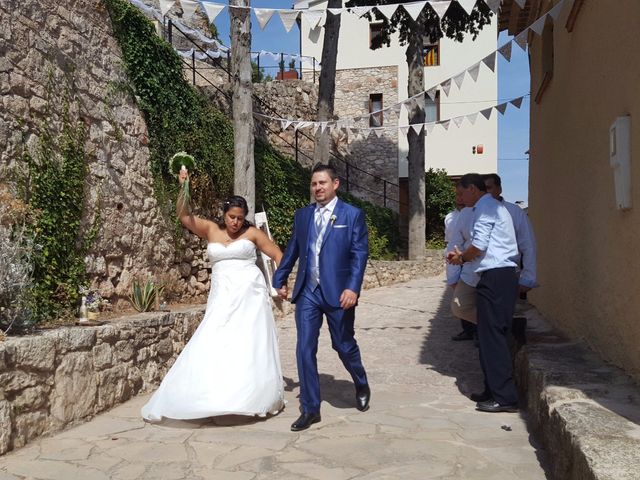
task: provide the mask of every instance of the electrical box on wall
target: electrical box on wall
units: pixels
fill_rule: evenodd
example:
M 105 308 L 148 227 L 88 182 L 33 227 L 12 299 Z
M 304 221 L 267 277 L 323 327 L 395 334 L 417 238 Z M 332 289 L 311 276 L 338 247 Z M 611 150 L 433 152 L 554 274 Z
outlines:
M 624 115 L 616 118 L 609 130 L 610 152 L 610 165 L 613 169 L 615 190 L 616 203 L 618 210 L 627 210 L 631 208 L 631 120 L 630 115 Z

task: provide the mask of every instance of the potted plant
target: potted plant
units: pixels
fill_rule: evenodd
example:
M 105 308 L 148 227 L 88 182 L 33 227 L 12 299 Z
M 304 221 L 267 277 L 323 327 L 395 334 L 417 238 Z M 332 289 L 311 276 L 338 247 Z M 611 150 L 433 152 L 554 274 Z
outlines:
M 96 290 L 91 289 L 81 286 L 79 292 L 82 297 L 82 304 L 81 308 L 86 314 L 86 320 L 96 320 L 99 316 L 100 311 L 105 309 L 109 305 L 109 301 L 101 297 L 100 293 Z

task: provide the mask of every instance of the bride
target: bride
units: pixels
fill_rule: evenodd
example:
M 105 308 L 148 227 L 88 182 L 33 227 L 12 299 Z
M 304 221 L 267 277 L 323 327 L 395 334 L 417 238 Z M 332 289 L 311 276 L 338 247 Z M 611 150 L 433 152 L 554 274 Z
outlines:
M 253 416 L 264 416 L 277 413 L 284 407 L 284 393 L 276 330 L 265 280 L 256 263 L 256 247 L 279 264 L 282 256 L 280 249 L 260 230 L 252 226 L 244 219 L 249 211 L 245 198 L 233 196 L 224 202 L 222 221 L 216 223 L 194 216 L 185 201 L 178 201 L 177 214 L 184 227 L 208 241 L 207 251 L 212 265 L 211 286 L 204 318 L 150 400 L 141 410 L 142 418 L 151 421 L 159 421 L 164 417 L 174 419 L 195 419 L 229 414 Z M 179 176 L 181 185 L 189 176 L 184 169 Z

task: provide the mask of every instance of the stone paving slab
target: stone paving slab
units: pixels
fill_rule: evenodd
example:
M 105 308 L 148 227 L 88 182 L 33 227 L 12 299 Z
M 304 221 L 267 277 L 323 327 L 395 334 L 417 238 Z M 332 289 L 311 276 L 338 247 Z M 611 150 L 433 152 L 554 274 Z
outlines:
M 466 395 L 482 388 L 477 352 L 471 342 L 450 342 L 450 337 L 459 331 L 459 325 L 449 314 L 447 293 L 442 276 L 364 291 L 357 314 L 357 335 L 372 388 L 371 410 L 361 413 L 354 408 L 354 387 L 331 346 L 327 329 L 323 329 L 318 358 L 323 393 L 322 422 L 303 432 L 294 433 L 288 428 L 298 415 L 298 388 L 295 364 L 295 326 L 291 314 L 279 322 L 282 363 L 286 386 L 287 407 L 280 415 L 264 420 L 225 417 L 199 421 L 168 421 L 161 424 L 146 424 L 138 415 L 149 395 L 140 396 L 101 415 L 87 423 L 36 442 L 0 458 L 0 480 L 114 479 L 118 480 L 177 479 L 284 479 L 338 480 L 345 479 L 502 479 L 537 480 L 546 478 L 543 466 L 545 455 L 527 431 L 526 414 L 489 414 L 477 412 Z

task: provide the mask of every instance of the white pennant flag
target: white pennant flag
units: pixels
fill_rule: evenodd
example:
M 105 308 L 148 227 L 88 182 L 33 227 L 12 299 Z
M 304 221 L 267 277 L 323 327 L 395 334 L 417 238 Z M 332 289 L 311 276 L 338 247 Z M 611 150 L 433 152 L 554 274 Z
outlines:
M 408 133 L 410 129 L 410 127 L 408 126 L 401 126 L 400 129 L 401 133 L 406 136 Z
M 508 42 L 508 43 L 499 48 L 498 51 L 507 61 L 510 61 L 511 57 L 512 49 L 512 42 Z
M 547 15 L 544 15 L 533 23 L 530 27 L 531 30 L 538 35 L 541 35 L 544 29 L 547 18 Z
M 476 82 L 479 74 L 480 64 L 480 62 L 478 62 L 468 70 L 468 72 L 472 79 Z
M 482 62 L 493 72 L 495 72 L 495 68 L 496 52 L 492 52 L 492 53 L 483 59 Z
M 165 16 L 168 12 L 174 5 L 176 3 L 175 0 L 159 0 L 160 5 L 160 9 L 163 16 Z
M 476 121 L 478 114 L 478 112 L 475 112 L 475 113 L 467 115 L 467 120 L 471 123 L 469 124 L 474 125 Z
M 354 7 L 351 7 L 349 10 L 358 17 L 361 17 L 369 12 L 373 7 L 374 6 L 358 6 Z
M 225 5 L 220 5 L 207 2 L 202 2 L 201 4 L 204 9 L 207 16 L 209 20 L 209 23 L 213 23 L 218 14 L 225 8 Z
M 397 4 L 394 4 L 390 5 L 377 5 L 375 8 L 383 15 L 388 19 L 391 20 L 391 19 L 395 13 L 399 5 Z
M 459 127 L 461 126 L 463 122 L 465 117 L 464 116 L 460 116 L 458 117 L 454 117 L 453 120 L 456 126 Z
M 256 17 L 261 30 L 263 30 L 268 23 L 272 17 L 275 11 L 274 9 L 258 8 L 254 8 L 253 10 Z
M 424 8 L 427 2 L 425 1 L 418 2 L 405 4 L 402 4 L 403 7 L 415 22 Z
M 433 131 L 435 127 L 435 123 L 431 122 L 425 124 L 425 133 L 431 134 Z
M 426 93 L 431 100 L 435 101 L 437 93 L 437 89 L 434 87 L 427 91 Z
M 377 137 L 379 138 L 383 135 L 384 131 L 382 128 L 375 128 L 373 130 Z
M 561 1 L 551 9 L 548 13 L 548 15 L 550 15 L 554 21 L 557 20 L 558 17 L 564 5 L 564 1 Z
M 311 31 L 317 28 L 325 12 L 324 10 L 319 10 L 316 9 L 312 10 L 304 10 L 301 14 L 304 21 L 309 27 Z
M 455 76 L 453 79 L 458 87 L 460 89 L 463 83 L 465 72 L 464 70 L 463 72 Z
M 343 9 L 341 8 L 327 8 L 327 11 L 334 15 L 339 15 L 342 13 Z
M 430 5 L 434 10 L 440 19 L 442 19 L 446 13 L 449 7 L 451 2 L 449 1 L 437 1 L 433 0 L 435 1 L 430 1 L 428 2 Z
M 527 0 L 514 0 L 519 6 L 522 10 L 523 9 L 525 5 Z
M 195 1 L 189 0 L 179 0 L 183 11 L 183 20 L 190 21 L 193 16 L 199 4 Z
M 527 39 L 527 29 L 524 30 L 524 31 L 517 35 L 514 39 L 514 40 L 519 47 L 524 51 L 526 51 Z
M 508 102 L 505 102 L 500 104 L 495 107 L 499 112 L 499 113 L 504 115 L 505 112 L 508 105 Z
M 401 103 L 397 104 L 396 104 L 393 109 L 395 113 L 399 115 L 401 113 L 402 107 L 403 104 Z
M 295 23 L 300 12 L 297 10 L 280 10 L 278 11 L 281 20 L 286 32 L 289 32 Z
M 415 135 L 419 135 L 422 130 L 424 125 L 422 124 L 411 124 L 411 129 L 417 134 Z
M 292 121 L 288 120 L 283 120 L 283 130 L 286 130 L 292 123 Z
M 523 98 L 522 96 L 512 100 L 510 103 L 519 109 L 521 106 L 524 96 Z
M 500 9 L 501 0 L 485 0 L 485 2 L 490 9 L 491 9 L 494 14 L 498 13 Z
M 446 132 L 448 129 L 450 124 L 450 120 L 445 120 L 447 121 L 440 122 L 439 124 Z
M 451 86 L 451 79 L 449 79 L 444 82 L 440 84 L 441 89 L 448 97 Z
M 480 115 L 481 114 L 488 120 L 490 119 L 493 108 L 494 107 L 491 107 L 480 111 Z
M 476 3 L 476 0 L 457 0 L 460 6 L 464 9 L 466 13 L 470 15 Z

